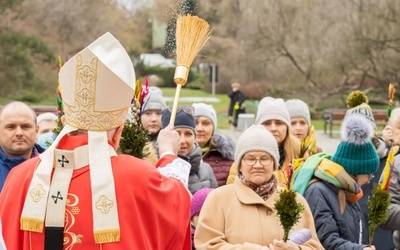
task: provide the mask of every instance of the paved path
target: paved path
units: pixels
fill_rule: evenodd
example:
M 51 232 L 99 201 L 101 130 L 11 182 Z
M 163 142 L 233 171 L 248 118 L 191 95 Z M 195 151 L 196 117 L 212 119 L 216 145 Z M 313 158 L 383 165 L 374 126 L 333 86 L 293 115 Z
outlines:
M 340 142 L 340 138 L 338 133 L 333 135 L 332 139 L 328 134 L 324 134 L 324 132 L 322 131 L 315 131 L 316 138 L 317 142 L 317 146 L 319 146 L 325 152 L 329 154 L 333 154 L 336 150 L 337 146 Z M 242 131 L 221 130 L 218 131 L 222 133 L 223 134 L 228 136 L 231 138 L 236 142 L 242 132 Z

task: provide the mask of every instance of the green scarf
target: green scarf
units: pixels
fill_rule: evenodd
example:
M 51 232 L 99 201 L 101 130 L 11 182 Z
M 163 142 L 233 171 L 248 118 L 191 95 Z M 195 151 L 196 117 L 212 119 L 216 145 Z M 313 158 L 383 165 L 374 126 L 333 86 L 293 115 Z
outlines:
M 345 171 L 343 167 L 336 163 L 330 160 L 330 156 L 324 153 L 320 153 L 312 156 L 308 158 L 300 168 L 296 175 L 293 177 L 294 181 L 292 188 L 303 196 L 312 178 L 317 178 L 333 185 L 339 189 L 343 190 L 350 194 L 356 194 L 360 193 L 359 187 L 355 180 Z
M 307 160 L 299 167 L 295 170 L 291 179 L 291 183 L 290 187 L 302 195 L 304 195 L 305 192 L 309 183 L 313 177 L 314 175 L 315 170 L 319 164 L 320 164 L 323 159 L 329 159 L 332 157 L 331 156 L 325 153 L 318 153 L 307 158 Z

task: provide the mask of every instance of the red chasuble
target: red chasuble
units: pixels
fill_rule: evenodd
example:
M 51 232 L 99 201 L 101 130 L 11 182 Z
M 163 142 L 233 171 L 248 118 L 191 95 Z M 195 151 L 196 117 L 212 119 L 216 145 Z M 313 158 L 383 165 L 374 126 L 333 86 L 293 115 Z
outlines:
M 89 166 L 74 170 L 68 193 L 65 217 L 64 238 L 64 249 L 79 250 L 100 249 L 104 250 L 159 249 L 190 249 L 190 225 L 189 221 L 190 197 L 188 192 L 180 181 L 162 176 L 154 166 L 147 162 L 127 155 L 111 157 L 115 186 L 121 235 L 120 242 L 115 243 L 99 244 L 94 244 L 90 179 Z M 3 235 L 7 248 L 11 250 L 32 249 L 44 249 L 44 233 L 29 232 L 20 230 L 20 218 L 25 199 L 34 171 L 41 159 L 37 157 L 26 161 L 13 169 L 10 173 L 0 196 L 0 213 L 3 229 Z M 65 136 L 56 148 L 71 150 L 79 146 L 87 144 L 87 136 Z M 156 166 L 164 166 L 177 158 L 169 154 L 161 159 Z

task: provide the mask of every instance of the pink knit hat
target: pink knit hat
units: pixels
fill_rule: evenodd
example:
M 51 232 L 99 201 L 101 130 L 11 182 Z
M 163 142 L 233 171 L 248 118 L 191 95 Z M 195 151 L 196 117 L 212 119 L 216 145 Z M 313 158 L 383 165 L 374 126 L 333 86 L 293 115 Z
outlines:
M 196 192 L 195 193 L 192 198 L 191 205 L 190 214 L 190 218 L 191 218 L 196 215 L 199 214 L 202 207 L 206 198 L 211 191 L 215 189 L 209 188 L 204 188 L 202 189 L 201 189 Z

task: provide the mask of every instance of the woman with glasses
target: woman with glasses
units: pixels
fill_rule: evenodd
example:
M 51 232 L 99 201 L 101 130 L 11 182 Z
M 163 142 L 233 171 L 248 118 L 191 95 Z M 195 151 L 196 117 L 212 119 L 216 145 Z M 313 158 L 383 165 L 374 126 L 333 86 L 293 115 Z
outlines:
M 218 133 L 216 133 L 217 125 L 217 117 L 215 109 L 211 105 L 203 103 L 193 103 L 196 121 L 196 140 L 201 148 L 203 156 L 203 161 L 209 164 L 213 170 L 215 176 L 219 187 L 226 184 L 226 183 L 230 168 L 234 160 L 235 145 L 231 138 Z
M 283 189 L 278 186 L 277 179 L 274 173 L 279 163 L 279 153 L 276 141 L 272 134 L 261 125 L 254 125 L 244 131 L 237 141 L 235 155 L 235 164 L 237 168 L 238 176 L 233 184 L 220 187 L 212 191 L 207 197 L 200 213 L 198 224 L 195 235 L 195 245 L 197 250 L 208 249 L 259 249 L 264 250 L 285 249 L 289 250 L 308 249 L 323 249 L 317 238 L 311 212 L 304 198 L 299 195 L 295 197 L 304 207 L 300 220 L 294 227 L 292 231 L 298 231 L 305 228 L 309 230 L 311 237 L 298 245 L 291 241 L 285 242 L 281 241 L 284 233 L 274 207 L 275 201 Z
M 181 139 L 180 148 L 177 155 L 191 164 L 191 168 L 190 172 L 188 185 L 189 191 L 193 194 L 200 189 L 205 188 L 217 188 L 217 183 L 214 174 L 209 164 L 202 161 L 201 147 L 195 141 L 196 136 L 195 131 L 195 119 L 193 115 L 194 113 L 193 107 L 189 106 L 178 107 L 178 108 L 174 124 L 174 130 L 177 131 Z M 167 107 L 162 112 L 162 126 L 163 128 L 167 127 L 170 122 L 171 114 L 171 107 Z
M 345 118 L 342 123 L 341 132 L 341 140 L 333 157 L 323 153 L 316 154 L 309 157 L 294 176 L 293 189 L 300 193 L 307 201 L 313 214 L 318 237 L 324 248 L 328 250 L 367 250 L 375 249 L 375 247 L 368 247 L 368 229 L 359 204 L 359 199 L 363 196 L 362 185 L 368 182 L 379 165 L 379 158 L 371 139 L 373 135 L 373 128 L 364 116 L 357 114 L 353 114 Z
M 289 114 L 284 101 L 280 98 L 265 97 L 259 102 L 255 123 L 259 125 L 263 125 L 274 137 L 278 146 L 280 159 L 278 163 L 275 175 L 278 181 L 278 185 L 286 188 L 289 181 L 288 173 L 290 168 L 289 165 L 293 159 L 300 158 L 300 143 L 290 132 L 291 126 L 290 128 L 291 123 Z M 229 176 L 228 183 L 232 183 L 236 175 L 236 168 L 232 166 Z

